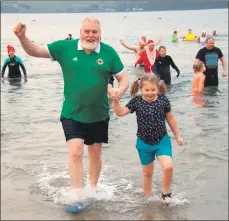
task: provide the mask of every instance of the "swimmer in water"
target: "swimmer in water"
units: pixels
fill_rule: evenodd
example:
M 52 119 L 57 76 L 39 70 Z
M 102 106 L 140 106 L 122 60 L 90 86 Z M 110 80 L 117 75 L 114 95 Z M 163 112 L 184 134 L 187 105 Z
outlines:
M 159 48 L 159 52 L 160 56 L 157 57 L 155 61 L 154 68 L 155 68 L 155 72 L 160 79 L 164 81 L 167 86 L 171 84 L 171 77 L 170 66 L 172 66 L 172 68 L 176 70 L 177 74 L 177 77 L 179 77 L 180 73 L 180 71 L 176 65 L 171 57 L 172 56 L 166 55 L 166 47 L 164 46 L 160 46 Z
M 138 60 L 144 51 L 146 50 L 148 43 L 145 36 L 141 36 L 141 38 L 139 42 L 139 45 L 137 46 L 130 46 L 124 43 L 124 40 L 120 40 L 120 43 L 126 48 L 135 52 L 136 61 L 138 61 Z M 156 42 L 154 44 L 156 47 L 161 41 L 162 43 L 163 38 L 161 36 L 160 39 Z M 143 63 L 142 65 L 141 63 L 141 67 L 144 67 Z M 136 68 L 136 64 L 135 62 L 135 66 Z
M 171 41 L 175 43 L 176 42 L 178 41 L 178 32 L 176 31 L 174 31 L 174 34 L 172 36 Z
M 200 43 L 205 43 L 207 38 L 207 36 L 206 31 L 203 30 L 200 37 L 197 38 L 197 42 Z
M 64 40 L 73 40 L 72 35 L 73 34 L 68 34 L 68 37 Z
M 197 36 L 192 32 L 192 29 L 188 29 L 188 32 L 183 38 L 184 41 L 192 41 L 197 40 Z
M 201 48 L 198 52 L 196 56 L 196 58 L 194 62 L 195 64 L 199 61 L 203 61 L 206 67 L 206 71 L 204 73 L 206 77 L 205 82 L 205 87 L 210 86 L 218 86 L 219 81 L 218 76 L 218 60 L 220 60 L 222 64 L 223 68 L 222 77 L 226 77 L 227 75 L 227 66 L 226 61 L 222 52 L 220 48 L 216 47 L 215 46 L 215 40 L 211 37 L 207 37 L 205 47 Z
M 144 42 L 145 44 L 146 47 L 147 45 L 147 41 L 146 36 L 141 36 L 140 40 Z
M 202 61 L 198 61 L 197 63 L 193 65 L 193 67 L 195 74 L 193 79 L 192 90 L 193 95 L 195 96 L 199 95 L 199 94 L 204 92 L 204 86 L 205 78 L 206 78 L 204 74 L 204 73 L 206 70 L 204 63 Z
M 202 61 L 198 61 L 197 63 L 193 65 L 193 67 L 195 74 L 193 78 L 192 88 L 192 92 L 193 100 L 197 108 L 198 107 L 203 107 L 205 102 L 204 99 L 204 84 L 206 76 L 205 77 L 204 73 L 206 69 L 204 63 Z
M 13 46 L 9 45 L 7 47 L 8 52 L 8 56 L 5 60 L 2 69 L 2 78 L 4 77 L 5 71 L 8 66 L 9 71 L 8 72 L 8 77 L 11 78 L 21 78 L 21 73 L 20 66 L 22 70 L 24 75 L 24 78 L 27 79 L 27 75 L 25 67 L 21 58 L 15 55 L 15 48 Z
M 156 59 L 159 55 L 159 51 L 155 48 L 155 44 L 153 40 L 149 40 L 147 46 L 146 50 L 142 53 L 140 57 L 137 61 L 136 64 L 136 68 L 138 69 L 142 63 L 145 65 L 144 69 L 145 73 L 154 73 L 154 64 Z
M 139 59 L 143 51 L 144 52 L 145 50 L 145 42 L 141 40 L 139 41 L 139 45 L 137 46 L 129 46 L 124 43 L 124 40 L 120 40 L 120 43 L 126 48 L 135 52 L 136 61 Z
M 213 30 L 212 34 L 213 36 L 217 36 L 216 30 Z
M 146 36 L 141 36 L 141 39 L 139 39 L 145 43 L 145 46 L 147 46 L 148 42 L 146 38 Z M 159 42 L 155 42 L 155 46 L 156 46 L 163 41 L 163 37 L 161 36 L 158 41 Z

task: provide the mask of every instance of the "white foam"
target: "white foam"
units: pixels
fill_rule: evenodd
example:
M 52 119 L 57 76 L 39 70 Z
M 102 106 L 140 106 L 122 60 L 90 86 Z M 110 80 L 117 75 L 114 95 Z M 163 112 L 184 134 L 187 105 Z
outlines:
M 52 201 L 55 203 L 62 204 L 67 204 L 71 202 L 76 201 L 83 199 L 95 199 L 99 201 L 102 200 L 111 200 L 114 194 L 116 187 L 116 185 L 106 185 L 105 182 L 103 183 L 104 180 L 101 175 L 101 181 L 96 189 L 91 188 L 87 187 L 88 180 L 88 178 L 86 182 L 86 186 L 83 190 L 83 191 L 84 192 L 79 194 L 79 191 L 70 188 L 69 176 L 67 173 L 67 171 L 61 172 L 57 174 L 53 174 L 49 173 L 45 167 L 42 172 L 38 177 L 37 182 L 37 187 L 39 191 L 42 195 L 43 196 L 43 200 L 47 200 Z M 66 184 L 63 186 L 59 186 L 55 184 L 55 181 L 59 179 L 64 180 Z M 84 198 L 82 196 L 84 194 Z M 80 198 L 79 195 L 81 195 L 81 196 Z
M 52 201 L 57 204 L 68 204 L 74 201 L 77 201 L 85 199 L 87 201 L 107 201 L 116 203 L 119 202 L 128 202 L 129 206 L 131 204 L 136 205 L 136 203 L 140 204 L 144 204 L 146 202 L 156 202 L 161 201 L 160 196 L 159 198 L 161 186 L 154 185 L 155 188 L 152 190 L 153 194 L 149 199 L 145 200 L 143 191 L 142 186 L 135 186 L 132 179 L 127 176 L 123 178 L 110 181 L 111 177 L 102 173 L 98 184 L 96 188 L 90 188 L 88 184 L 88 177 L 86 178 L 85 187 L 80 194 L 78 190 L 71 189 L 69 180 L 69 176 L 67 170 L 56 174 L 51 174 L 45 167 L 42 172 L 38 177 L 37 182 L 37 186 L 38 190 L 42 195 L 44 200 Z M 185 205 L 190 203 L 186 198 L 185 193 L 172 193 L 171 203 L 170 206 Z

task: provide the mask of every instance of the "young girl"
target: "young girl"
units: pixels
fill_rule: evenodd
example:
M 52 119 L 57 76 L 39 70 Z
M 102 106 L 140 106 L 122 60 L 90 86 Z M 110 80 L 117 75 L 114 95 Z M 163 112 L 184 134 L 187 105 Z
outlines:
M 193 100 L 197 108 L 198 107 L 203 107 L 205 102 L 204 101 L 203 92 L 204 94 L 204 89 L 205 75 L 203 73 L 206 69 L 204 63 L 200 61 L 199 62 L 193 65 L 193 67 L 195 74 L 193 79 L 192 90 Z
M 180 137 L 176 121 L 171 110 L 170 102 L 165 95 L 166 91 L 166 86 L 164 81 L 158 79 L 158 77 L 154 74 L 146 73 L 140 78 L 133 82 L 131 89 L 131 95 L 133 97 L 126 106 L 122 107 L 121 108 L 119 100 L 114 100 L 112 105 L 117 116 L 124 116 L 130 113 L 136 112 L 138 126 L 136 147 L 138 151 L 141 163 L 143 167 L 143 181 L 144 193 L 146 197 L 150 197 L 152 194 L 152 180 L 155 156 L 158 158 L 163 170 L 163 181 L 161 198 L 165 203 L 169 203 L 169 199 L 171 198 L 170 187 L 172 181 L 173 171 L 172 148 L 170 138 L 167 133 L 165 120 L 168 123 L 179 145 L 183 144 L 182 138 Z M 139 89 L 139 87 L 143 95 L 135 96 Z
M 192 94 L 195 96 L 197 96 L 203 93 L 204 91 L 204 87 L 205 75 L 203 73 L 206 69 L 204 63 L 202 61 L 198 61 L 197 63 L 193 65 L 193 67 L 195 74 L 193 79 L 192 90 Z
M 174 69 L 175 69 L 177 73 L 177 77 L 179 77 L 180 73 L 180 71 L 176 65 L 171 57 L 172 56 L 166 55 L 166 47 L 164 46 L 160 46 L 159 48 L 159 52 L 160 56 L 155 60 L 154 69 L 155 67 L 155 72 L 159 77 L 162 81 L 163 79 L 166 85 L 170 85 L 171 83 L 171 79 L 170 66 Z

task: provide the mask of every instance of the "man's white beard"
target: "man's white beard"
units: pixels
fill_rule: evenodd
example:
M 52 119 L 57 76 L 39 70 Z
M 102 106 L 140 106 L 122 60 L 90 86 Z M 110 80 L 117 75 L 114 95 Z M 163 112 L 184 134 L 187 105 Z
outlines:
M 90 50 L 95 50 L 97 46 L 99 43 L 98 41 L 91 42 L 87 42 L 85 39 L 85 41 L 81 40 L 82 47 L 85 49 Z

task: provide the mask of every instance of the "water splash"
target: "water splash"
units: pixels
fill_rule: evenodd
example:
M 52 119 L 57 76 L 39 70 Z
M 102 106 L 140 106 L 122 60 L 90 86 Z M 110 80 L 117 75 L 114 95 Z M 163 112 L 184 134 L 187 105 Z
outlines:
M 190 203 L 190 202 L 187 198 L 185 193 L 176 193 L 172 192 L 172 199 L 171 197 L 169 207 L 182 206 L 191 204 Z M 160 203 L 158 202 L 162 202 L 159 194 L 153 194 L 153 195 L 145 201 L 148 203 L 155 202 Z
M 136 187 L 131 179 L 126 174 L 126 177 L 112 181 L 111 180 L 112 178 L 106 175 L 107 167 L 101 174 L 100 181 L 97 188 L 90 188 L 88 184 L 88 177 L 86 177 L 85 183 L 85 187 L 82 193 L 77 192 L 77 190 L 71 189 L 70 185 L 69 176 L 67 171 L 59 172 L 56 174 L 52 174 L 46 169 L 48 168 L 43 168 L 42 173 L 38 176 L 37 183 L 37 192 L 41 194 L 44 200 L 53 202 L 56 204 L 68 204 L 75 201 L 79 199 L 80 196 L 88 202 L 100 201 L 105 202 L 107 201 L 117 203 L 121 202 L 122 203 L 128 202 L 128 206 L 136 206 L 136 203 L 143 206 L 150 202 L 161 202 L 160 196 L 160 186 L 155 182 L 152 197 L 146 200 L 144 196 L 142 187 Z M 186 205 L 191 203 L 186 199 L 185 193 L 172 193 L 172 197 L 170 206 Z

